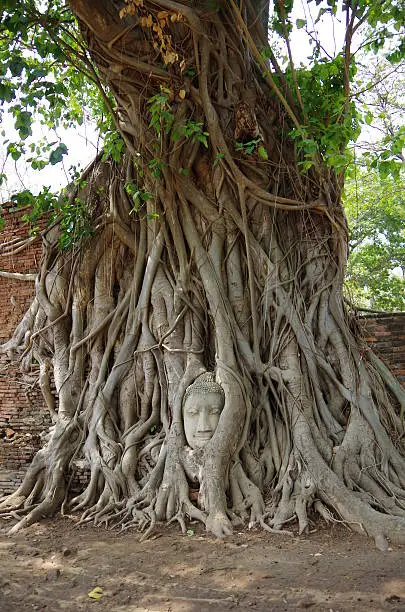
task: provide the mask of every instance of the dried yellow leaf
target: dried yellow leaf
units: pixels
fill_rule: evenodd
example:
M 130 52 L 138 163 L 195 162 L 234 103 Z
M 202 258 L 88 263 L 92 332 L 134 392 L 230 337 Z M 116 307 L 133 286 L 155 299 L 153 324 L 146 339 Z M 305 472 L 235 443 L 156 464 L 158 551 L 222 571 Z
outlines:
M 160 19 L 165 19 L 169 16 L 169 12 L 167 11 L 160 11 L 157 13 L 157 17 L 160 21 Z
M 121 19 L 126 16 L 128 15 L 131 16 L 135 14 L 135 7 L 132 5 L 127 6 L 129 7 L 125 7 L 120 11 L 119 15 Z
M 185 68 L 186 64 L 185 60 L 183 59 L 180 63 L 180 68 L 181 72 L 183 72 Z
M 178 55 L 176 52 L 172 51 L 168 51 L 167 53 L 163 55 L 163 58 L 165 65 L 172 64 L 176 61 L 178 60 Z
M 183 89 L 179 91 L 178 95 L 181 100 L 184 100 L 186 95 L 186 91 Z
M 155 23 L 154 25 L 153 23 L 153 31 L 155 31 L 160 39 L 162 39 L 162 30 L 159 24 Z

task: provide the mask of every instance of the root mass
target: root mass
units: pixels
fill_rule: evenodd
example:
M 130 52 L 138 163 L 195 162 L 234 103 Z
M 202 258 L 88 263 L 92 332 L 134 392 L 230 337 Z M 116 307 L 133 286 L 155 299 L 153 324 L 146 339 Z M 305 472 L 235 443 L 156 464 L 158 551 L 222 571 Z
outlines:
M 95 233 L 68 252 L 58 249 L 58 225 L 44 232 L 44 256 L 33 303 L 10 341 L 0 349 L 11 356 L 22 355 L 22 368 L 40 365 L 39 384 L 54 422 L 45 445 L 36 455 L 19 490 L 1 502 L 2 513 L 20 517 L 12 532 L 57 511 L 82 513 L 81 520 L 128 528 L 135 525 L 147 536 L 158 521 L 177 521 L 185 532 L 188 519 L 198 520 L 217 536 L 228 535 L 236 524 L 260 525 L 268 531 L 284 533 L 295 518 L 300 533 L 308 530 L 314 511 L 327 521 L 339 521 L 374 538 L 383 549 L 387 540 L 405 541 L 405 493 L 404 424 L 396 405 L 405 406 L 404 395 L 362 342 L 353 317 L 344 304 L 342 290 L 347 254 L 347 229 L 340 201 L 341 180 L 321 162 L 304 175 L 299 169 L 299 155 L 288 135 L 297 112 L 286 94 L 271 87 L 254 55 L 260 40 L 259 23 L 244 31 L 242 15 L 232 1 L 220 13 L 185 2 L 128 2 L 118 10 L 118 3 L 70 0 L 101 80 L 109 86 L 116 101 L 115 119 L 127 146 L 121 163 L 97 160 L 87 172 L 86 185 L 72 195 L 86 202 Z M 90 473 L 88 486 L 73 500 L 70 489 L 78 459 L 85 463 Z M 189 391 L 207 371 L 210 386 Z M 51 392 L 51 378 L 55 380 L 57 403 Z M 127 185 L 138 187 L 135 201 L 132 194 Z M 159 31 L 143 21 L 148 15 Z

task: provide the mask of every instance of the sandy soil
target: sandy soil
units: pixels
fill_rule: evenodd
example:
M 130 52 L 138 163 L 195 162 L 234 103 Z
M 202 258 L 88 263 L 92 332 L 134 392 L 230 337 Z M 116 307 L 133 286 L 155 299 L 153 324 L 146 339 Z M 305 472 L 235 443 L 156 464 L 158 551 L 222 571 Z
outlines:
M 32 526 L 23 533 L 11 538 L 5 536 L 10 523 L 0 519 L 0 611 L 17 612 L 29 610 L 116 612 L 165 611 L 169 612 L 188 611 L 195 612 L 236 610 L 277 611 L 303 609 L 332 611 L 373 610 L 405 611 L 405 547 L 396 547 L 385 553 L 375 550 L 373 542 L 339 527 L 320 527 L 307 537 L 291 538 L 254 531 L 244 531 L 222 541 L 209 537 L 198 524 L 184 537 L 175 526 L 156 531 L 149 541 L 140 543 L 137 532 L 116 533 L 89 526 L 78 527 L 71 520 L 59 518 Z M 88 595 L 96 586 L 101 588 L 101 598 L 95 601 Z

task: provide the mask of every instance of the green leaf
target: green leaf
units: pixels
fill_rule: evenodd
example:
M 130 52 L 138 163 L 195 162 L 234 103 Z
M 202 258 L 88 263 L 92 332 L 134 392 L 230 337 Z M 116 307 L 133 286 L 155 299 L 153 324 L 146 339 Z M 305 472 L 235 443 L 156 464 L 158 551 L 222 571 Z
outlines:
M 24 140 L 25 139 L 32 134 L 31 126 L 32 118 L 32 113 L 25 111 L 20 111 L 18 107 L 15 111 L 15 126 L 16 130 L 18 130 L 20 138 Z
M 62 161 L 64 155 L 67 154 L 68 150 L 65 144 L 63 142 L 50 153 L 49 159 L 49 163 L 50 162 L 52 166 Z
M 213 164 L 214 168 L 219 164 L 220 159 L 223 159 L 225 156 L 225 154 L 221 152 L 217 153 Z
M 365 116 L 365 121 L 367 125 L 371 125 L 372 122 L 374 117 L 372 112 L 370 111 L 368 111 Z
M 14 195 L 11 197 L 11 201 L 15 202 L 17 205 L 23 207 L 30 206 L 34 205 L 35 201 L 35 197 L 30 190 L 26 189 Z
M 250 156 L 255 152 L 258 147 L 260 142 L 262 140 L 260 136 L 256 138 L 255 138 L 250 141 L 246 142 L 242 142 L 236 141 L 235 143 L 235 147 L 236 151 L 240 151 L 244 153 L 246 156 Z
M 20 76 L 23 69 L 24 69 L 25 63 L 22 59 L 21 57 L 13 57 L 10 62 L 8 66 L 13 77 Z
M 305 19 L 297 19 L 296 21 L 296 25 L 297 29 L 301 29 L 305 27 L 307 22 L 306 21 Z
M 262 159 L 267 160 L 268 158 L 268 154 L 265 148 L 261 145 L 258 148 L 258 154 Z
M 145 202 L 153 198 L 153 194 L 149 192 L 143 190 L 139 192 L 139 196 L 141 200 Z
M 15 91 L 14 87 L 10 84 L 5 82 L 0 83 L 0 100 L 7 102 L 11 102 L 15 97 Z
M 155 159 L 150 160 L 148 165 L 151 171 L 152 176 L 157 179 L 161 178 L 163 167 L 164 169 L 165 165 L 161 160 L 157 159 L 153 158 Z

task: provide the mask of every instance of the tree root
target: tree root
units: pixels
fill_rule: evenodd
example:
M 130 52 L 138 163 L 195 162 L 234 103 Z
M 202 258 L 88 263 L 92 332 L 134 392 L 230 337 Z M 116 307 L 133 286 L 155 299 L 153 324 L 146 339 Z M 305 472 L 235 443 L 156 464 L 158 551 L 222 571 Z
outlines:
M 79 524 L 91 522 L 122 530 L 136 528 L 147 538 L 159 522 L 177 522 L 184 533 L 188 520 L 196 520 L 217 537 L 228 536 L 236 525 L 258 526 L 271 533 L 292 535 L 284 526 L 297 520 L 299 535 L 308 531 L 312 509 L 329 523 L 340 522 L 373 538 L 383 550 L 389 541 L 405 541 L 405 492 L 404 393 L 382 363 L 365 350 L 341 295 L 348 246 L 338 178 L 320 161 L 303 174 L 301 153 L 288 136 L 297 115 L 289 102 L 287 115 L 279 112 L 279 104 L 255 62 L 260 56 L 237 7 L 207 14 L 205 21 L 190 3 L 176 5 L 175 18 L 164 23 L 179 63 L 156 69 L 156 28 L 143 29 L 142 20 L 124 32 L 119 14 L 107 13 L 118 34 L 106 45 L 103 31 L 105 3 L 92 3 L 92 29 L 86 27 L 86 2 L 74 3 L 101 74 L 109 73 L 109 85 L 119 111 L 115 119 L 127 147 L 120 164 L 97 159 L 72 197 L 86 202 L 95 234 L 69 251 L 58 251 L 58 222 L 43 233 L 45 255 L 37 281 L 35 299 L 10 341 L 0 348 L 10 356 L 22 355 L 24 369 L 40 365 L 40 389 L 55 422 L 44 448 L 37 453 L 18 491 L 0 501 L 0 515 L 18 519 L 12 533 L 59 509 L 82 513 Z M 186 390 L 201 373 L 213 370 L 224 394 L 224 405 L 214 432 L 200 453 L 188 447 L 182 411 Z M 268 159 L 236 150 L 234 136 L 249 128 L 243 146 L 258 137 Z M 76 459 L 85 463 L 91 474 L 87 486 L 72 498 L 72 485 Z M 150 116 L 153 99 L 161 102 L 158 131 Z M 129 199 L 125 186 L 136 186 L 137 204 Z M 244 39 L 223 17 L 243 25 Z M 391 403 L 385 384 L 401 406 Z M 173 2 L 161 5 L 171 14 Z M 191 125 L 199 132 L 187 137 Z M 241 125 L 242 109 L 248 121 Z

